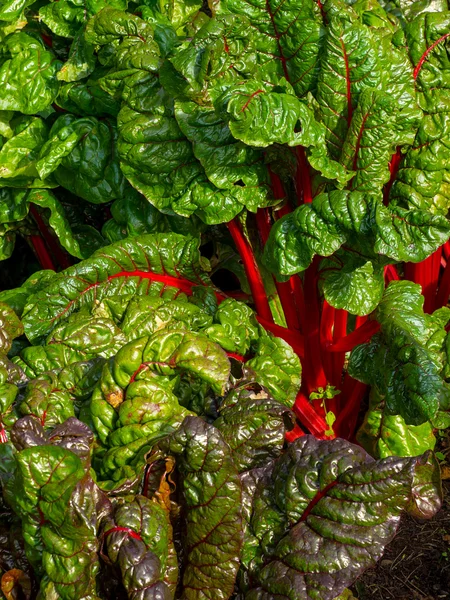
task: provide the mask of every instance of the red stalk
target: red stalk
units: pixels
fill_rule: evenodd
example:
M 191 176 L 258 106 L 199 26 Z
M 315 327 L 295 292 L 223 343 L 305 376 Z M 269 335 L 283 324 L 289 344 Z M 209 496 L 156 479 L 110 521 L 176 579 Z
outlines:
M 368 386 L 350 377 L 347 372 L 344 380 L 344 384 L 342 392 L 342 397 L 347 398 L 347 402 L 339 414 L 334 425 L 334 429 L 336 436 L 341 437 L 345 439 L 349 439 L 353 436 L 359 414 L 361 403 Z
M 443 275 L 440 282 L 436 297 L 435 308 L 440 308 L 447 305 L 449 299 L 450 293 L 450 263 L 448 260 L 444 270 Z
M 368 315 L 363 315 L 365 316 L 356 316 L 355 321 L 355 330 L 362 326 L 368 319 Z
M 244 268 L 251 290 L 257 314 L 268 322 L 273 323 L 273 318 L 260 272 L 254 256 L 252 248 L 240 229 L 238 222 L 234 219 L 227 224 L 229 230 L 237 248 L 239 254 L 242 260 Z
M 307 428 L 309 432 L 319 439 L 330 439 L 324 434 L 329 428 L 325 420 L 316 412 L 306 396 L 302 392 L 298 392 L 293 408 L 293 409 L 299 420 L 302 425 Z
M 52 253 L 61 267 L 64 269 L 72 265 L 66 253 L 62 251 L 58 243 L 48 230 L 48 229 L 39 212 L 34 205 L 30 204 L 30 212 L 42 237 L 45 241 L 49 249 Z
M 399 280 L 400 278 L 394 265 L 387 265 L 384 270 L 384 274 L 386 283 L 388 283 L 391 281 L 395 280 Z
M 335 480 L 326 485 L 323 489 L 318 491 L 314 497 L 310 502 L 303 513 L 299 521 L 300 522 L 304 522 L 310 514 L 313 509 L 322 498 L 327 494 L 329 490 L 333 488 L 339 481 Z
M 305 348 L 304 373 L 302 387 L 305 394 L 309 397 L 312 392 L 316 392 L 320 388 L 326 388 L 327 380 L 322 364 L 320 340 L 320 318 L 319 303 L 318 280 L 318 271 L 319 257 L 315 257 L 312 263 L 305 271 L 304 289 L 305 311 L 304 331 L 305 339 Z M 319 406 L 321 401 L 318 399 Z
M 42 269 L 56 270 L 52 260 L 42 238 L 38 235 L 30 235 L 29 238 L 37 256 L 39 262 Z
M 450 36 L 450 32 L 445 34 L 438 39 L 432 44 L 426 50 L 421 57 L 419 61 L 414 70 L 413 75 L 414 79 L 417 79 L 419 73 L 429 54 L 438 44 L 444 40 L 449 36 Z
M 418 263 L 405 263 L 405 278 L 422 286 L 422 293 L 425 299 L 424 304 L 424 311 L 430 313 L 434 311 L 436 304 L 436 293 L 438 285 L 439 277 L 442 248 L 440 248 L 422 262 Z
M 293 429 L 285 434 L 285 439 L 290 443 L 294 442 L 297 439 L 304 436 L 305 432 L 301 429 L 297 422 L 294 428 L 295 429 Z
M 320 341 L 322 358 L 324 369 L 327 378 L 333 385 L 333 364 L 331 355 L 326 350 L 328 346 L 332 344 L 333 336 L 333 328 L 335 316 L 335 310 L 325 299 L 323 302 L 320 326 Z
M 445 257 L 447 261 L 449 260 L 450 256 L 450 241 L 447 241 L 442 247 L 444 257 Z
M 335 319 L 333 335 L 333 344 L 346 337 L 347 331 L 347 323 L 348 313 L 344 310 L 340 309 L 335 311 Z M 345 351 L 339 352 L 335 350 L 336 354 L 332 356 L 333 370 L 332 385 L 340 389 L 343 368 L 345 360 Z
M 351 333 L 335 341 L 327 348 L 328 352 L 338 352 L 338 353 L 351 351 L 354 347 L 367 341 L 376 333 L 379 331 L 380 327 L 379 323 L 373 320 L 367 320 L 366 322 Z
M 304 330 L 303 323 L 306 315 L 305 310 L 305 302 L 304 297 L 303 284 L 301 279 L 298 274 L 291 277 L 289 282 L 292 290 L 295 296 L 295 303 L 296 301 L 298 319 L 299 319 L 300 330 L 303 334 Z

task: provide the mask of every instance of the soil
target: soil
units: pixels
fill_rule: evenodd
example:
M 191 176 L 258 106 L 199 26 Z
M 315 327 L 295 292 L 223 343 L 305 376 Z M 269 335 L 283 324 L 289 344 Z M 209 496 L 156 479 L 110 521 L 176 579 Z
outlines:
M 416 519 L 406 516 L 402 519 L 397 536 L 387 548 L 382 559 L 374 569 L 368 569 L 352 588 L 353 594 L 360 600 L 435 600 L 450 599 L 450 432 L 441 440 L 437 449 L 447 457 L 441 461 L 443 480 L 444 502 L 441 510 L 432 520 L 426 521 Z

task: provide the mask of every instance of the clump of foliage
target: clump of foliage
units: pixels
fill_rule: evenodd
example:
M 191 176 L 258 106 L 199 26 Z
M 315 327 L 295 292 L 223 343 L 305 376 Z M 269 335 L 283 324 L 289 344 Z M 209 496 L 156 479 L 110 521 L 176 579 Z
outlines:
M 161 598 L 261 600 L 271 598 L 332 600 L 378 559 L 393 536 L 402 511 L 430 518 L 441 505 L 440 471 L 432 452 L 436 431 L 450 426 L 449 322 L 450 260 L 448 102 L 450 11 L 446 1 L 385 3 L 374 0 L 222 0 L 218 2 L 140 0 L 0 0 L 0 260 L 12 257 L 17 235 L 28 242 L 42 268 L 14 289 L 0 292 L 0 478 L 3 496 L 0 506 L 1 590 L 6 599 Z

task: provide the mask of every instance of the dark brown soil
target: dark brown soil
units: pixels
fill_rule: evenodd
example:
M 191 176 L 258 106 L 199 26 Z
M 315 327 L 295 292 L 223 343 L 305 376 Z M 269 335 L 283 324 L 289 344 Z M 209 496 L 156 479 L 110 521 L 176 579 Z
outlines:
M 443 480 L 444 502 L 441 510 L 431 521 L 421 521 L 405 516 L 402 521 L 397 536 L 387 548 L 382 559 L 375 568 L 366 571 L 351 590 L 359 600 L 433 600 L 450 599 L 450 442 L 448 438 L 440 443 L 440 448 L 448 458 L 442 465 L 443 476 L 447 478 Z

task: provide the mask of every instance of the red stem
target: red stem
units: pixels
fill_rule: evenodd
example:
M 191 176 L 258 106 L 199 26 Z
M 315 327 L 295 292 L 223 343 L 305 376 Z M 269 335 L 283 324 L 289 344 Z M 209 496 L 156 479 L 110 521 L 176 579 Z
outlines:
M 373 320 L 367 320 L 363 325 L 349 334 L 334 341 L 331 345 L 327 347 L 327 352 L 338 352 L 338 353 L 351 351 L 354 347 L 367 341 L 376 333 L 379 331 L 380 327 L 379 323 Z
M 268 322 L 273 323 L 273 317 L 270 308 L 267 296 L 259 269 L 251 247 L 249 243 L 243 234 L 237 221 L 234 219 L 227 224 L 229 230 L 237 248 L 239 254 L 242 260 L 243 264 L 252 294 L 257 314 Z
M 29 238 L 31 242 L 37 256 L 39 262 L 42 269 L 56 270 L 56 269 L 51 258 L 42 238 L 38 235 L 30 235 Z
M 312 392 L 316 392 L 320 388 L 325 388 L 327 384 L 327 379 L 322 365 L 320 339 L 320 319 L 318 283 L 318 271 L 319 257 L 315 257 L 311 265 L 306 269 L 304 282 L 305 316 L 304 324 L 305 344 L 305 361 L 302 388 L 305 394 L 309 397 Z
M 294 403 L 293 409 L 299 420 L 302 425 L 307 428 L 309 432 L 319 439 L 328 439 L 324 432 L 329 429 L 325 420 L 316 412 L 306 396 L 301 392 L 299 392 Z
M 125 527 L 115 526 L 107 531 L 103 534 L 103 538 L 105 538 L 109 535 L 115 532 L 124 532 L 128 534 L 131 537 L 138 540 L 142 541 L 142 539 L 140 535 L 132 529 L 127 527 Z
M 368 386 L 350 377 L 347 372 L 344 380 L 344 384 L 342 393 L 342 397 L 347 398 L 347 401 L 344 407 L 339 414 L 334 425 L 334 429 L 336 436 L 346 439 L 350 439 L 354 434 L 360 410 L 362 400 L 367 389 Z
M 399 280 L 400 278 L 396 269 L 394 265 L 387 265 L 384 270 L 384 274 L 386 283 L 388 283 L 393 280 Z
M 440 282 L 438 292 L 437 292 L 435 305 L 436 309 L 447 305 L 450 294 L 450 261 L 448 261 L 444 269 L 443 275 Z M 445 248 L 444 251 L 445 254 Z
M 431 51 L 441 42 L 447 38 L 450 34 L 450 33 L 446 33 L 428 47 L 421 57 L 419 61 L 414 70 L 413 75 L 414 79 L 417 79 L 419 72 Z
M 338 342 L 342 339 L 346 339 L 347 329 L 347 325 L 348 313 L 344 310 L 340 309 L 335 311 L 335 319 L 333 335 L 333 344 Z M 332 383 L 335 387 L 340 388 L 343 367 L 345 360 L 345 351 L 340 352 L 334 351 L 336 354 L 332 355 L 333 369 L 333 374 Z
M 332 382 L 333 378 L 333 367 L 332 358 L 329 352 L 326 350 L 328 346 L 332 344 L 333 336 L 333 328 L 335 316 L 335 310 L 325 299 L 323 302 L 320 326 L 320 336 L 321 354 L 325 373 L 328 381 Z
M 305 432 L 301 429 L 297 422 L 294 428 L 290 431 L 285 433 L 285 439 L 290 443 L 294 442 L 297 439 L 304 436 Z
M 62 251 L 58 243 L 49 231 L 38 210 L 34 205 L 30 204 L 30 212 L 34 220 L 41 235 L 45 241 L 49 249 L 53 254 L 60 266 L 64 269 L 72 265 L 66 253 Z
M 317 504 L 333 487 L 337 485 L 338 481 L 336 480 L 326 485 L 323 489 L 318 491 L 314 497 L 310 502 L 303 513 L 298 522 L 304 522 L 310 514 L 311 512 Z
M 434 310 L 436 305 L 436 293 L 438 285 L 441 259 L 442 253 L 442 248 L 440 248 L 422 262 L 418 263 L 405 263 L 404 270 L 405 274 L 405 278 L 421 285 L 424 298 L 424 311 L 431 314 Z

